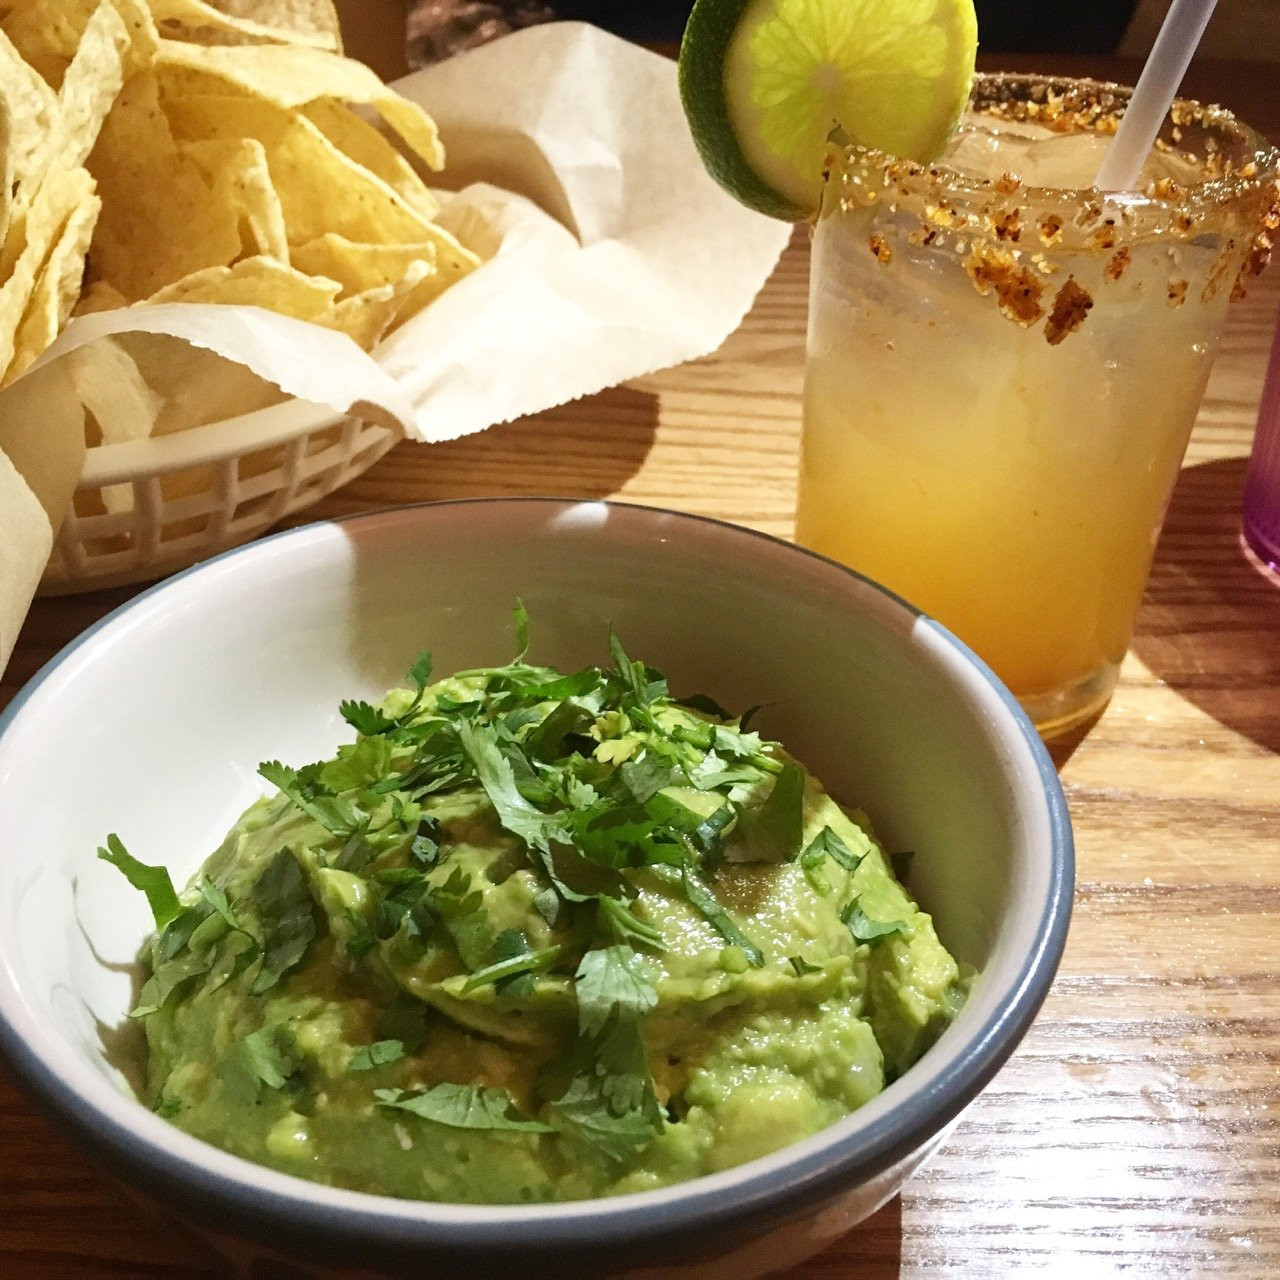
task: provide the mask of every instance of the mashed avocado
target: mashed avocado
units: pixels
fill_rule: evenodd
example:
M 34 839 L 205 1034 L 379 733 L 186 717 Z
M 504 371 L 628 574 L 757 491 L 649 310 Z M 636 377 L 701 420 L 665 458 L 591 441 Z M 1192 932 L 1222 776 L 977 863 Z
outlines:
M 395 1196 L 457 1202 L 528 1202 L 576 1199 L 649 1189 L 732 1166 L 814 1133 L 866 1102 L 921 1055 L 962 1004 L 966 981 L 894 874 L 862 814 L 844 812 L 778 744 L 762 740 L 704 697 L 675 702 L 657 672 L 629 659 L 614 639 L 614 666 L 564 674 L 523 660 L 431 683 L 426 656 L 379 706 L 344 702 L 341 713 L 360 735 L 331 760 L 295 770 L 272 761 L 261 770 L 279 793 L 252 805 L 180 897 L 162 870 L 138 864 L 114 836 L 101 853 L 147 893 L 158 922 L 135 1015 L 146 1023 L 149 1104 L 186 1131 L 245 1158 L 324 1183 Z

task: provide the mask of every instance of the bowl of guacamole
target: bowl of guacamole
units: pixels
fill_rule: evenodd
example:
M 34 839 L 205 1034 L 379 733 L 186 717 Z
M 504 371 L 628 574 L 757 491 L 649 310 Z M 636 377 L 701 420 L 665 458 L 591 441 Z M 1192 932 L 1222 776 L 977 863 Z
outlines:
M 223 556 L 134 600 L 49 666 L 0 721 L 0 1043 L 19 1075 L 128 1179 L 243 1259 L 372 1275 L 476 1275 L 515 1265 L 530 1276 L 759 1275 L 800 1260 L 891 1196 L 1017 1044 L 1049 986 L 1065 936 L 1071 888 L 1071 836 L 1055 775 L 1035 734 L 995 678 L 940 626 L 846 569 L 761 535 L 674 513 L 601 503 L 500 500 L 430 505 L 302 528 Z

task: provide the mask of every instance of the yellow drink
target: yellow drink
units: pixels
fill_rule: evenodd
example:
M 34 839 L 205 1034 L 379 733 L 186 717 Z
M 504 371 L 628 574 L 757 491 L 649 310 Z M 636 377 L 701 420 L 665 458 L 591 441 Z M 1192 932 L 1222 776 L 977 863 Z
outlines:
M 1161 155 L 1148 178 L 1163 195 L 1106 201 L 1086 188 L 1106 142 L 1099 135 L 976 123 L 953 142 L 954 161 L 970 171 L 923 170 L 864 153 L 849 156 L 830 182 L 814 241 L 797 540 L 880 581 L 947 625 L 989 662 L 1046 732 L 1076 722 L 1105 702 L 1128 643 L 1163 513 L 1200 403 L 1229 296 L 1265 207 L 1256 178 L 1239 178 L 1230 200 L 1199 210 L 1186 178 L 1202 181 L 1203 168 Z M 1029 82 L 984 78 L 975 93 L 998 103 Z

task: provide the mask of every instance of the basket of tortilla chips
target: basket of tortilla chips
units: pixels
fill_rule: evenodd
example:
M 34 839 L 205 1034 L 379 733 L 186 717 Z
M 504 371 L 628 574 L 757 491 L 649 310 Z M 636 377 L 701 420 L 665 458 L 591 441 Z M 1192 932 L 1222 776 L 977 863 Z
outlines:
M 433 121 L 420 107 L 387 89 L 367 67 L 341 56 L 336 16 L 328 0 L 205 3 L 201 0 L 0 0 L 0 155 L 6 170 L 0 192 L 0 386 L 19 378 L 76 315 L 136 305 L 175 302 L 255 306 L 347 334 L 367 351 L 477 266 L 480 258 L 435 220 L 440 206 L 420 174 L 441 169 L 444 155 Z M 74 588 L 151 577 L 258 532 L 345 482 L 385 452 L 395 437 L 385 426 L 294 404 L 263 413 L 280 393 L 198 347 L 144 343 L 121 336 L 78 353 L 74 379 L 86 408 L 90 450 L 74 505 L 45 576 L 46 588 Z M 139 450 L 103 448 L 135 442 Z
M 23 509 L 27 542 L 0 549 L 0 620 L 21 616 L 36 563 L 45 564 L 41 590 L 63 593 L 157 578 L 256 535 L 361 473 L 402 437 L 445 440 L 553 406 L 714 350 L 741 318 L 787 240 L 787 228 L 741 208 L 707 178 L 686 131 L 671 62 L 579 23 L 534 27 L 387 87 L 365 66 L 344 57 L 330 0 L 0 0 L 0 477 Z M 60 470 L 51 461 L 55 436 L 65 447 Z M 450 142 L 448 171 L 436 123 Z

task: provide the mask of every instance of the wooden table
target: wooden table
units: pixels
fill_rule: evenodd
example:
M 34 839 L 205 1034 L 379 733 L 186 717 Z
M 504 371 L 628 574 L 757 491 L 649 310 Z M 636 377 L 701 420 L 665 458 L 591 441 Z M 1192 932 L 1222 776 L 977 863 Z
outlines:
M 1014 1276 L 1091 1280 L 1114 1276 L 1267 1279 L 1280 1275 L 1280 592 L 1243 563 L 1236 537 L 1245 462 L 1280 290 L 1280 271 L 1272 271 L 1235 310 L 1170 511 L 1123 681 L 1105 716 L 1060 764 L 1078 841 L 1078 885 L 1072 934 L 1056 985 L 1034 1029 L 937 1158 L 883 1211 L 787 1280 L 1000 1280 Z M 807 238 L 798 234 L 746 322 L 715 356 L 447 446 L 398 446 L 378 467 L 312 512 L 316 518 L 424 499 L 504 493 L 612 497 L 711 514 L 784 536 L 791 532 L 806 296 Z M 30 1105 L 0 1068 L 0 1276 L 36 1280 L 98 1280 L 109 1277 L 209 1280 L 224 1273 L 200 1245 L 141 1215 Z M 53 653 L 130 593 L 120 591 L 36 604 L 0 689 L 1 704 Z M 1225 101 L 1275 137 L 1280 136 L 1280 90 L 1262 69 L 1208 63 L 1193 69 L 1194 93 Z

